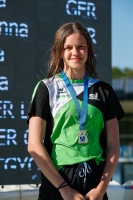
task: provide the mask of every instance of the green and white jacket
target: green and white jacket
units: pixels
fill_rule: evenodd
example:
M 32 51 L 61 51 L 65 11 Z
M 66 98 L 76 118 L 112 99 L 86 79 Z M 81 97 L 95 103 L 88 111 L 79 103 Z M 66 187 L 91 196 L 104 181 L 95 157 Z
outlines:
M 88 76 L 88 111 L 86 119 L 85 127 L 88 137 L 89 142 L 85 144 L 79 144 L 78 141 L 79 124 L 78 117 L 78 113 L 74 102 L 60 74 L 55 75 L 57 76 L 51 78 L 40 81 L 36 86 L 34 90 L 28 112 L 28 120 L 31 115 L 35 115 L 40 117 L 46 121 L 46 130 L 44 144 L 53 162 L 58 170 L 64 166 L 84 162 L 88 160 L 95 159 L 96 163 L 98 164 L 106 159 L 106 144 L 107 146 L 106 135 L 105 122 L 116 117 L 118 120 L 124 116 L 124 112 L 119 102 L 115 93 L 110 85 L 104 82 L 94 78 Z M 77 99 L 82 107 L 83 102 L 84 80 L 73 80 L 69 79 L 77 95 Z

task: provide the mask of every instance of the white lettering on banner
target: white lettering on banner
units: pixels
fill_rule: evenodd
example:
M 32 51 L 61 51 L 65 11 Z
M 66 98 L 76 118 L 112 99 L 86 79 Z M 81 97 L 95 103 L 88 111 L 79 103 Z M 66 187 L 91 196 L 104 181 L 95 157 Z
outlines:
M 0 76 L 0 91 L 8 91 L 8 81 L 7 77 L 3 76 Z
M 0 0 L 0 8 L 5 8 L 6 6 L 6 0 Z
M 0 118 L 8 118 L 6 117 L 10 116 L 10 118 L 14 119 L 15 117 L 12 112 L 13 108 L 13 105 L 11 101 L 7 100 L 1 101 L 0 99 Z M 0 77 L 0 90 L 8 90 L 8 81 L 6 77 Z M 24 105 L 24 101 L 21 101 L 20 104 L 20 118 L 23 119 L 27 119 L 27 115 L 24 115 L 26 111 L 23 109 L 25 108 Z
M 0 158 L 0 161 L 3 162 L 4 162 L 3 168 L 5 169 L 3 170 L 8 170 L 10 169 L 15 170 L 19 168 L 23 170 L 23 169 L 27 168 L 28 170 L 32 170 L 32 164 L 35 164 L 33 160 L 33 158 L 25 157 L 23 160 L 19 157 L 11 157 L 7 158 Z M 39 170 L 38 166 L 37 169 L 38 170 Z
M 11 145 L 11 144 L 16 145 L 17 145 L 17 143 L 15 139 L 17 136 L 16 130 L 12 129 L 0 129 L 0 146 Z M 2 139 L 2 143 L 1 141 Z
M 17 24 L 16 22 L 11 22 L 7 23 L 6 21 L 0 21 L 0 34 L 2 34 L 2 33 L 7 36 L 12 36 L 14 31 L 14 36 L 27 37 L 28 37 L 28 25 L 24 23 Z
M 95 38 L 96 33 L 95 29 L 90 27 L 86 27 L 86 28 L 89 33 L 92 40 L 93 44 L 97 44 L 97 42 Z
M 90 2 L 82 1 L 72 0 L 68 0 L 66 4 L 66 13 L 69 15 L 76 15 L 80 16 L 84 18 L 90 18 L 92 15 L 93 19 L 95 19 L 96 21 L 97 18 L 95 13 L 96 7 L 94 3 Z
M 27 146 L 28 142 L 28 134 L 29 130 L 27 129 L 24 134 L 24 144 L 26 144 Z
M 18 145 L 16 140 L 17 136 L 18 135 L 16 130 L 12 129 L 0 129 L 0 146 L 4 146 L 8 145 L 7 146 L 11 145 L 15 146 L 13 145 Z M 23 138 L 24 145 L 27 145 L 28 143 L 28 136 L 29 130 L 27 130 L 29 129 L 25 130 L 24 134 L 22 138 Z
M 0 118 L 7 118 L 8 114 L 13 120 L 15 118 L 11 110 L 13 109 L 13 103 L 12 105 L 11 101 L 0 101 L 0 111 L 3 113 L 0 114 Z
M 0 51 L 0 62 L 4 62 L 4 52 L 1 48 Z
M 19 163 L 21 169 L 23 169 L 25 167 L 25 163 L 28 161 L 28 157 L 24 158 L 24 161 L 20 161 L 22 160 L 18 157 L 16 158 L 8 158 L 5 160 L 4 169 L 6 170 L 10 168 L 11 169 L 17 169 L 17 165 L 16 162 Z M 13 163 L 15 164 L 10 164 L 10 160 L 11 161 L 14 161 L 12 162 L 11 163 L 15 162 Z
M 24 103 L 25 102 L 21 101 L 21 119 L 27 119 L 27 115 L 24 115 Z

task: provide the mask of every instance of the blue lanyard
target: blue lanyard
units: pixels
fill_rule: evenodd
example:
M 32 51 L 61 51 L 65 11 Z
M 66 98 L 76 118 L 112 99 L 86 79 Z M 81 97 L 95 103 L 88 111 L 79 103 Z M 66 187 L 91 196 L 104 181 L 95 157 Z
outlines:
M 85 75 L 84 82 L 84 86 L 83 101 L 83 107 L 81 108 L 77 98 L 76 97 L 76 93 L 73 87 L 72 86 L 72 85 L 68 79 L 64 71 L 64 69 L 61 73 L 62 79 L 64 80 L 65 84 L 69 91 L 71 95 L 73 100 L 74 100 L 78 113 L 78 117 L 80 126 L 80 130 L 84 130 L 84 126 L 86 121 L 86 118 L 88 110 L 88 75 Z

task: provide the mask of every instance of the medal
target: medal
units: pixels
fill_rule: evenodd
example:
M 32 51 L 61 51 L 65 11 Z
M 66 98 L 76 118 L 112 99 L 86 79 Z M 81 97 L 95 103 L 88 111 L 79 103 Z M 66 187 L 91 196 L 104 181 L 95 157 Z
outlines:
M 78 133 L 78 142 L 79 144 L 83 144 L 88 143 L 88 136 L 86 132 L 86 130 L 80 130 Z
M 83 100 L 83 104 L 82 108 L 81 108 L 79 103 L 77 97 L 76 98 L 77 95 L 75 91 L 67 77 L 64 71 L 64 69 L 61 73 L 62 79 L 64 80 L 65 84 L 69 91 L 71 95 L 73 100 L 74 100 L 76 108 L 77 108 L 79 124 L 81 126 L 79 127 L 80 131 L 78 133 L 78 142 L 79 144 L 83 144 L 88 143 L 88 136 L 86 132 L 85 127 L 86 118 L 88 111 L 88 75 L 86 74 L 84 78 L 84 87 Z

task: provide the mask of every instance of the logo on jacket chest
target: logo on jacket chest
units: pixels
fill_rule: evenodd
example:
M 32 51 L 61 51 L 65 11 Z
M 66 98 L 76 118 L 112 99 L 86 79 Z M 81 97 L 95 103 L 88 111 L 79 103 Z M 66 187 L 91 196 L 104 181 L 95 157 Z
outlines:
M 98 97 L 98 93 L 96 91 L 95 94 L 89 94 L 89 99 L 94 100 L 96 100 L 100 101 L 100 99 Z
M 67 98 L 65 97 L 70 98 L 71 98 L 71 95 L 66 92 L 65 88 L 62 87 L 58 89 L 58 94 L 55 96 L 58 98 Z
M 65 88 L 59 88 L 58 91 L 58 93 L 65 93 L 67 92 L 63 89 Z

